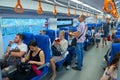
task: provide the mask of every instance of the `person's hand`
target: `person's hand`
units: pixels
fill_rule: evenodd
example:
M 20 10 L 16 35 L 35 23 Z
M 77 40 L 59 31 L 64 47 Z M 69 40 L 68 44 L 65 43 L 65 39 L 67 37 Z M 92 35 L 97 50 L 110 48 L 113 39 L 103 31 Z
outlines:
M 24 63 L 25 62 L 25 58 L 22 58 L 21 61 L 22 62 Z
M 11 40 L 10 42 L 9 40 L 9 45 L 13 44 L 15 42 Z
M 70 35 L 73 33 L 71 32 L 67 33 Z
M 35 61 L 30 61 L 27 63 L 34 64 L 35 64 Z
M 7 56 L 8 58 L 8 53 L 4 54 L 5 59 Z

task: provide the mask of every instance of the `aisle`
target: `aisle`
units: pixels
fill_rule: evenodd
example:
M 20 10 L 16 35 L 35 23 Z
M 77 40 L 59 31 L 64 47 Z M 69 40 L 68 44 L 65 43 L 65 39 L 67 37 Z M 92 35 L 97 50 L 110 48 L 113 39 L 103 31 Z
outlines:
M 105 54 L 110 46 L 110 44 L 106 46 L 104 47 L 106 48 L 102 48 L 101 44 L 99 48 L 95 48 L 95 46 L 93 47 L 88 51 L 84 52 L 84 65 L 81 71 L 77 71 L 70 69 L 72 70 L 68 70 L 62 69 L 61 71 L 57 72 L 57 78 L 54 80 L 100 80 L 100 76 L 101 77 L 103 73 L 103 69 L 104 63 L 103 58 Z M 45 80 L 50 80 L 48 79 L 42 79 Z

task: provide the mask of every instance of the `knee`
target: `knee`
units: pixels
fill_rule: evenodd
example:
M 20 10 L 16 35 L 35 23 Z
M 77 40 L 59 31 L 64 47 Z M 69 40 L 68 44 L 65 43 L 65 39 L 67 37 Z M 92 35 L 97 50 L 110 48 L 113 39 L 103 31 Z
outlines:
M 51 58 L 50 61 L 50 63 L 54 63 L 54 58 Z

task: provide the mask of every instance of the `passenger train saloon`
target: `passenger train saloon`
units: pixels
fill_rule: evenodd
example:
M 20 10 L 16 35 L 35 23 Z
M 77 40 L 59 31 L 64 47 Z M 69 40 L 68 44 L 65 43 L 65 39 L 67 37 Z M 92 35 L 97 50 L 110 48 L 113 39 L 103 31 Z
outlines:
M 0 80 L 120 80 L 120 60 L 119 62 L 120 56 L 120 16 L 119 18 L 120 10 L 120 0 L 0 0 Z

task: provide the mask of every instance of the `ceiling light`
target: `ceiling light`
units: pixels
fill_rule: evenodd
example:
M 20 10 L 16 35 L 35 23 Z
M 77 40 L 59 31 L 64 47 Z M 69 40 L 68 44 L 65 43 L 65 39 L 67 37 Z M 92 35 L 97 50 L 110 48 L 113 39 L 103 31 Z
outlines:
M 98 12 L 103 13 L 103 12 L 95 8 L 84 3 L 80 1 L 76 0 L 71 0 L 71 1 L 79 4 L 89 8 Z

